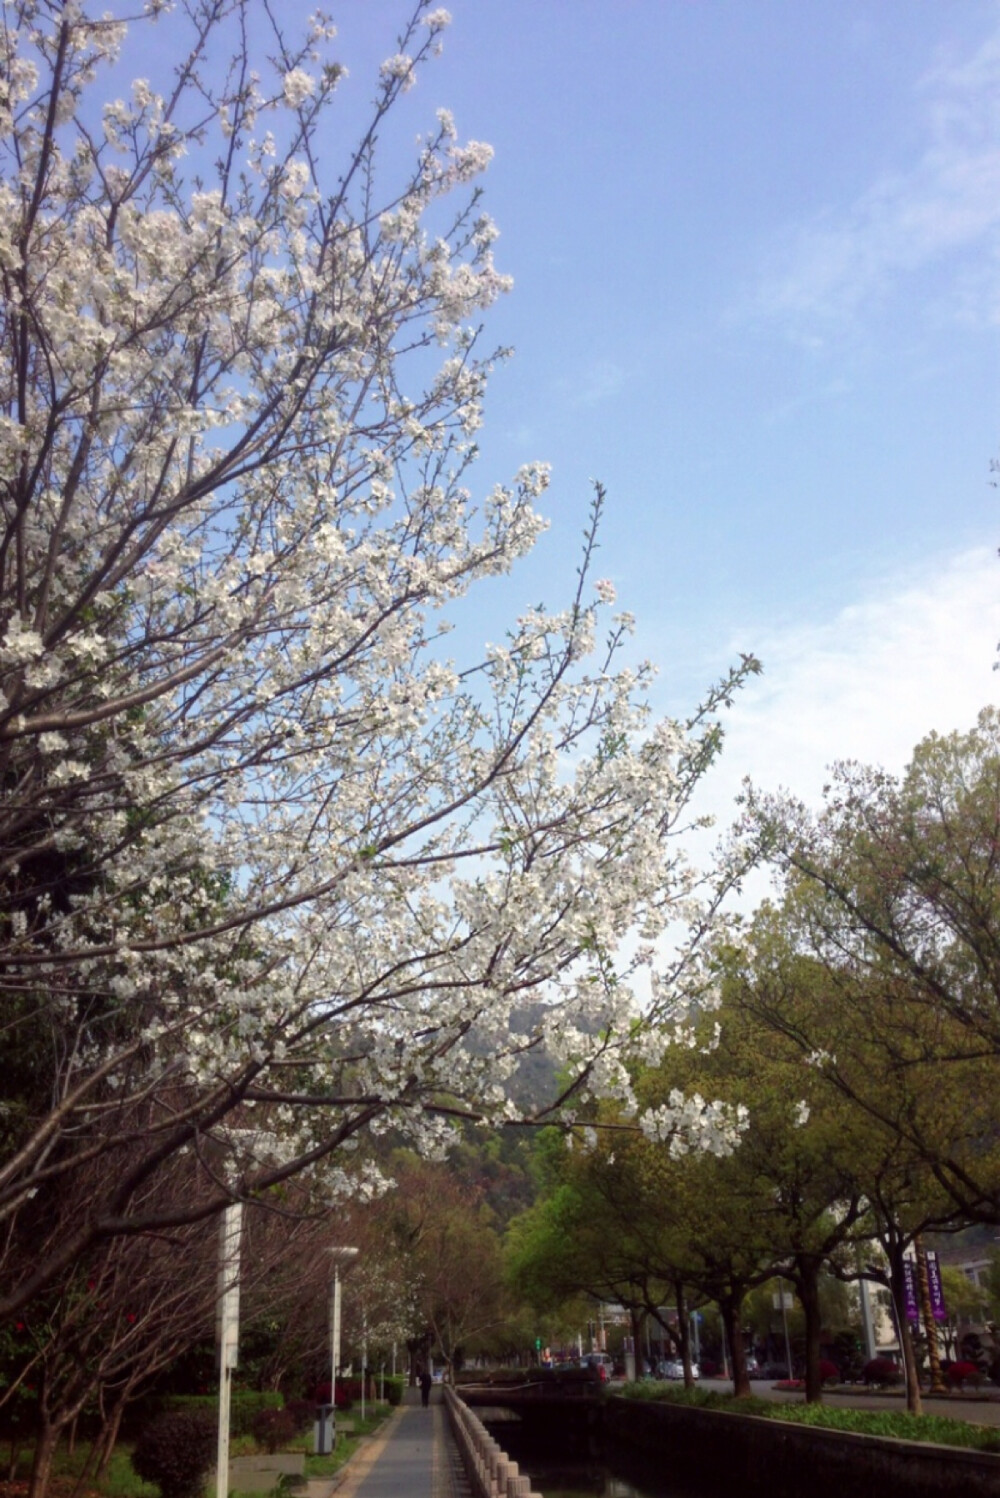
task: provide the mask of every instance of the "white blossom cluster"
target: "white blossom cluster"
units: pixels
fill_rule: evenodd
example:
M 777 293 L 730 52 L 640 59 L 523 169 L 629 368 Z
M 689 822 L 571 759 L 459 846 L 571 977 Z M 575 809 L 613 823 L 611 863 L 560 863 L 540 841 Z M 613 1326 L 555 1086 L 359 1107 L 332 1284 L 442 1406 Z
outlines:
M 0 1219 L 39 1184 L 133 1138 L 148 1178 L 167 1138 L 192 1149 L 229 1113 L 283 1141 L 241 1179 L 245 1192 L 336 1158 L 363 1129 L 390 1120 L 431 1153 L 443 1149 L 456 1108 L 500 1122 L 512 1113 L 504 1084 L 524 1047 L 545 1041 L 586 1075 L 588 1089 L 627 1097 L 636 974 L 654 967 L 665 932 L 687 923 L 692 936 L 672 969 L 644 981 L 661 1016 L 712 916 L 671 837 L 718 738 L 711 713 L 739 681 L 736 672 L 685 725 L 651 722 L 643 698 L 650 671 L 619 665 L 629 617 L 599 621 L 615 600 L 610 582 L 587 583 L 599 500 L 587 531 L 579 587 L 563 609 L 525 612 L 501 645 L 445 652 L 450 608 L 480 579 L 506 573 L 538 537 L 547 469 L 534 463 L 477 501 L 469 475 L 492 356 L 481 351 L 477 321 L 510 283 L 493 265 L 494 227 L 478 206 L 488 147 L 462 143 L 443 112 L 406 178 L 377 190 L 371 146 L 395 100 L 435 51 L 448 14 L 419 4 L 397 52 L 383 67 L 373 117 L 353 157 L 330 164 L 322 157 L 342 66 L 332 55 L 333 29 L 319 19 L 296 51 L 278 31 L 251 57 L 235 0 L 137 21 L 163 73 L 121 88 L 115 64 L 125 28 L 87 9 L 13 0 L 0 42 L 0 266 L 5 274 L 0 401 L 0 986 L 18 1032 L 56 1058 L 49 1109 L 31 1115 L 0 1173 Z M 734 1124 L 695 1099 L 670 1122 L 671 1138 L 724 1147 Z M 119 1231 L 133 1198 L 109 1184 L 99 1231 Z M 538 1028 L 519 1036 L 511 1017 L 529 998 L 546 1006 Z
M 678 1089 L 673 1089 L 667 1103 L 645 1111 L 639 1118 L 640 1127 L 647 1138 L 667 1145 L 672 1158 L 679 1158 L 693 1150 L 710 1152 L 720 1156 L 731 1154 L 749 1125 L 749 1111 L 743 1104 L 733 1105 L 718 1100 L 707 1101 L 697 1092 L 686 1098 Z

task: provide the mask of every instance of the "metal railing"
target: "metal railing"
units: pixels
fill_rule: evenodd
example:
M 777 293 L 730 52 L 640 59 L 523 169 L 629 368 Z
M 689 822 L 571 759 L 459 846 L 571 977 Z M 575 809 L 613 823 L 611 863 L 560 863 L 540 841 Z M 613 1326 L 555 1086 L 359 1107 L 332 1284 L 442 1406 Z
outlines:
M 444 1395 L 452 1430 L 474 1498 L 540 1498 L 531 1488 L 530 1478 L 520 1474 L 518 1464 L 509 1458 L 471 1409 L 446 1384 Z

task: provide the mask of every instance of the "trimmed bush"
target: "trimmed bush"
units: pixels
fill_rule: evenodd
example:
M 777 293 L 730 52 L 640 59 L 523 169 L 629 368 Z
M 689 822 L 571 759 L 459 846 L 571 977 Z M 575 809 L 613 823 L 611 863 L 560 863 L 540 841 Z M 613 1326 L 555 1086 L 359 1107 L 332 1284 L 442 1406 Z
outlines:
M 283 1408 L 282 1394 L 272 1391 L 234 1390 L 231 1396 L 230 1429 L 232 1438 L 253 1435 L 253 1420 L 258 1411 L 265 1408 Z M 218 1417 L 218 1394 L 187 1396 L 169 1396 L 164 1403 L 166 1410 L 200 1410 L 209 1412 L 217 1423 Z
M 295 1436 L 298 1428 L 293 1413 L 287 1408 L 261 1408 L 253 1416 L 251 1430 L 254 1440 L 271 1454 L 287 1445 Z
M 298 1434 L 307 1430 L 314 1424 L 316 1405 L 307 1399 L 286 1399 L 285 1409 L 291 1416 L 295 1423 L 295 1433 Z
M 385 1377 L 384 1386 L 385 1397 L 390 1406 L 394 1407 L 401 1404 L 406 1381 L 404 1377 Z
M 349 1409 L 362 1400 L 362 1380 L 359 1376 L 349 1378 L 338 1378 L 336 1386 L 335 1405 L 337 1409 Z M 369 1373 L 367 1385 L 366 1397 L 373 1400 L 377 1394 L 377 1380 Z
M 865 1364 L 861 1374 L 865 1384 L 882 1386 L 896 1384 L 902 1381 L 902 1373 L 891 1360 L 884 1358 L 874 1358 Z
M 830 1383 L 836 1383 L 840 1381 L 840 1371 L 836 1364 L 828 1359 L 820 1359 L 819 1368 L 821 1382 L 825 1384 Z
M 132 1465 L 139 1477 L 158 1486 L 164 1498 L 199 1498 L 217 1451 L 217 1425 L 208 1411 L 193 1409 L 172 1409 L 154 1418 L 142 1431 L 132 1454 Z
M 982 1371 L 978 1365 L 970 1361 L 959 1361 L 951 1364 L 947 1370 L 947 1377 L 949 1384 L 953 1387 L 962 1388 L 968 1382 L 978 1389 L 984 1376 Z

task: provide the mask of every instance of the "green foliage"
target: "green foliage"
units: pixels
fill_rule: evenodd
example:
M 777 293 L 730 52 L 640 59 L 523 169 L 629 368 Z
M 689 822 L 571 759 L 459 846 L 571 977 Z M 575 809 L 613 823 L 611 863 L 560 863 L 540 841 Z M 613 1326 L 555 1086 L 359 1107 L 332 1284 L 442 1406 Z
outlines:
M 258 1391 L 240 1390 L 233 1392 L 231 1397 L 230 1428 L 232 1437 L 252 1436 L 254 1419 L 258 1412 L 265 1409 L 280 1409 L 283 1405 L 282 1394 L 272 1391 Z M 187 1396 L 176 1395 L 167 1397 L 163 1404 L 167 1412 L 180 1411 L 208 1412 L 217 1423 L 218 1415 L 218 1395 L 203 1395 Z
M 136 1473 L 144 1480 L 158 1485 L 162 1498 L 199 1498 L 217 1450 L 217 1426 L 207 1409 L 177 1409 L 167 1410 L 148 1424 L 142 1433 L 131 1456 Z
M 401 1404 L 406 1383 L 406 1379 L 400 1375 L 396 1377 L 385 1377 L 384 1382 L 384 1391 L 386 1400 L 391 1407 L 395 1407 Z
M 102 1498 L 157 1498 L 158 1490 L 156 1484 L 142 1480 L 133 1467 L 131 1457 L 131 1446 L 120 1444 L 112 1454 L 106 1470 L 100 1480 L 99 1491 Z M 53 1475 L 60 1479 L 60 1487 L 79 1493 L 88 1481 L 89 1465 L 92 1454 L 88 1441 L 79 1441 L 71 1451 L 64 1444 L 58 1447 L 53 1458 Z M 6 1474 L 11 1484 L 27 1483 L 30 1477 L 33 1453 L 29 1445 L 21 1450 L 8 1448 L 5 1454 Z
M 720 1410 L 815 1427 L 917 1442 L 926 1442 L 1000 1453 L 1000 1431 L 936 1415 L 913 1415 L 903 1410 L 872 1410 L 799 1403 L 779 1403 L 757 1397 L 736 1401 L 731 1393 L 701 1388 L 685 1389 L 672 1384 L 646 1381 L 625 1386 L 623 1396 L 631 1399 L 680 1404 L 699 1408 Z
M 136 1472 L 132 1464 L 130 1451 L 122 1448 L 114 1452 L 101 1481 L 101 1492 L 104 1498 L 154 1498 L 156 1490 L 155 1485 L 143 1481 Z M 89 1452 L 81 1449 L 80 1456 L 85 1458 L 89 1457 Z
M 312 1400 L 300 1399 L 286 1399 L 285 1409 L 293 1419 L 295 1432 L 299 1433 L 310 1429 L 313 1423 L 315 1415 L 315 1405 Z
M 827 792 L 826 810 L 814 817 L 790 799 L 750 796 L 751 816 L 763 852 L 784 876 L 785 898 L 779 920 L 787 943 L 826 972 L 831 1003 L 798 1013 L 784 1031 L 871 1124 L 923 1165 L 924 1179 L 941 1196 L 940 1221 L 956 1210 L 968 1220 L 1000 1222 L 1000 1119 L 996 1103 L 995 1072 L 1000 1040 L 1000 713 L 990 708 L 970 733 L 928 737 L 917 746 L 907 772 L 899 779 L 858 765 L 840 765 Z
M 301 1429 L 292 1410 L 287 1408 L 277 1408 L 265 1407 L 257 1410 L 252 1419 L 251 1427 L 254 1440 L 272 1454 L 285 1446 Z
M 384 1405 L 370 1405 L 362 1422 L 357 1415 L 353 1416 L 353 1431 L 338 1435 L 334 1451 L 322 1457 L 308 1451 L 305 1457 L 305 1476 L 307 1480 L 326 1479 L 331 1477 L 350 1460 L 362 1439 L 376 1430 L 388 1416 L 388 1411 Z

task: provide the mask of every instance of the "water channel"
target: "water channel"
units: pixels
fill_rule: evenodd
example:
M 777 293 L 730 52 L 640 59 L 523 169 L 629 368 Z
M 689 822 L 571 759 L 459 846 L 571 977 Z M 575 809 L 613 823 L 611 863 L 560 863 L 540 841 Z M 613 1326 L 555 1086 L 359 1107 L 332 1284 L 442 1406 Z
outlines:
M 553 1446 L 553 1440 L 558 1441 L 559 1431 L 549 1431 L 544 1443 L 530 1439 L 519 1423 L 508 1419 L 496 1424 L 485 1421 L 491 1433 L 511 1458 L 517 1461 L 521 1472 L 531 1477 L 533 1491 L 545 1498 L 731 1498 L 731 1489 L 705 1483 L 693 1485 L 688 1475 L 681 1479 L 671 1474 L 663 1460 L 655 1461 L 613 1445 L 601 1446 L 585 1451 L 566 1442 L 561 1450 Z

